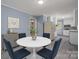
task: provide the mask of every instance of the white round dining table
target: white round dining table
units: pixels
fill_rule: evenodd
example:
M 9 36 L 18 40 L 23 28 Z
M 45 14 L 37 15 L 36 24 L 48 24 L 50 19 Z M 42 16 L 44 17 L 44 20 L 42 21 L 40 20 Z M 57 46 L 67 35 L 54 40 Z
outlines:
M 32 40 L 32 37 L 26 37 L 18 39 L 16 42 L 18 45 L 31 48 L 33 49 L 33 52 L 32 59 L 38 59 L 36 57 L 36 53 L 35 49 L 39 47 L 42 47 L 50 44 L 51 42 L 51 40 L 47 38 L 38 36 L 37 35 L 36 40 Z

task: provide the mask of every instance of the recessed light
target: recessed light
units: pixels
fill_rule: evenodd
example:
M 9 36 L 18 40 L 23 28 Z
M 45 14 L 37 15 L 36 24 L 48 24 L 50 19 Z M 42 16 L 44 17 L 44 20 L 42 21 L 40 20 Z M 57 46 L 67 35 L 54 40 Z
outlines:
M 41 5 L 45 2 L 43 0 L 39 0 L 38 3 L 39 4 Z

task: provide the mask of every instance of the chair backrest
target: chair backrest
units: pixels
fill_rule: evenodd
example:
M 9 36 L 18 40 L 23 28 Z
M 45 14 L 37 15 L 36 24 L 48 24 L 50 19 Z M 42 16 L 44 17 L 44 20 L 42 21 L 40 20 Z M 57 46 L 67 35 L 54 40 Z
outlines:
M 59 40 L 55 41 L 55 42 L 54 46 L 52 50 L 51 57 L 50 59 L 54 59 L 57 54 L 60 44 L 62 39 L 60 38 Z
M 19 33 L 19 38 L 21 38 L 26 37 L 26 33 Z
M 50 38 L 50 33 L 43 33 L 43 37 Z
M 16 59 L 14 56 L 13 50 L 11 45 L 10 42 L 5 39 L 3 39 L 4 42 L 7 50 L 9 54 L 9 55 L 11 58 L 12 59 Z

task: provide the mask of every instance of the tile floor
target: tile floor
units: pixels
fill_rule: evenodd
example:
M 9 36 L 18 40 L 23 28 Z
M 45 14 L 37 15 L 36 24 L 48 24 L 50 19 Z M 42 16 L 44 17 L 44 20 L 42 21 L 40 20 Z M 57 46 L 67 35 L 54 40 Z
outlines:
M 69 42 L 69 37 L 62 37 L 63 39 L 60 46 L 57 56 L 56 55 L 55 59 L 78 59 L 78 47 L 76 46 L 71 45 Z M 3 52 L 1 58 L 2 59 L 10 59 L 8 53 L 7 52 Z M 53 46 L 52 46 L 54 43 L 54 41 L 52 41 L 51 45 L 47 46 L 48 49 L 52 49 Z M 37 56 L 37 59 L 43 59 L 39 56 Z M 32 49 L 28 48 L 25 49 L 27 49 L 32 52 Z M 30 59 L 30 56 L 28 56 L 27 59 Z M 41 49 L 42 48 L 39 49 L 38 47 L 37 51 Z

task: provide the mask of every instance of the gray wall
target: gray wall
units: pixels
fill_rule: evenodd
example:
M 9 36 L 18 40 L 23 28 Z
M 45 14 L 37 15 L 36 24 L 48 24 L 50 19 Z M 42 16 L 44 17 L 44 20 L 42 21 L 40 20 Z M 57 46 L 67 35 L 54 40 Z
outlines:
M 20 20 L 20 28 L 16 29 L 14 29 L 15 32 L 22 33 L 26 33 L 28 36 L 29 32 L 29 28 L 28 24 L 29 22 L 29 18 L 31 15 L 21 12 L 11 8 L 1 5 L 1 33 L 4 34 L 8 31 L 8 19 L 9 15 L 11 17 L 16 17 L 17 19 L 17 16 Z

